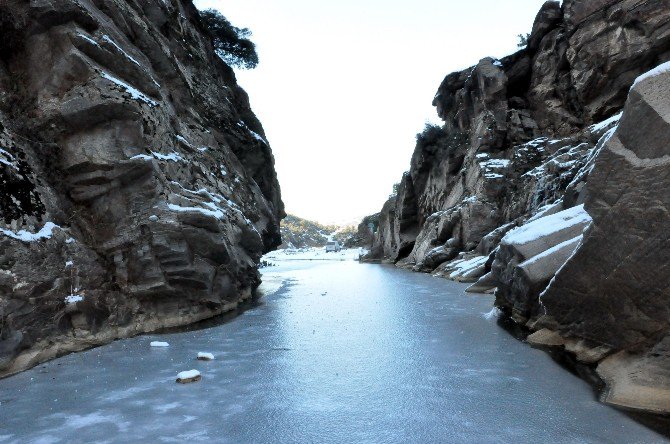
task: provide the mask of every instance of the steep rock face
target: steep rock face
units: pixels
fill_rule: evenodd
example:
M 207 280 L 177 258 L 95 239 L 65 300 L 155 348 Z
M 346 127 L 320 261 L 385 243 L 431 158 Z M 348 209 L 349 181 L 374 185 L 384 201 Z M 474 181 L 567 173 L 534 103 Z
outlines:
M 237 86 L 233 72 L 216 55 L 190 0 L 46 0 L 14 1 L 0 3 L 0 30 L 4 38 L 0 54 L 0 375 L 12 373 L 59 354 L 160 327 L 189 323 L 228 310 L 259 284 L 257 265 L 261 254 L 280 245 L 279 220 L 284 214 L 272 156 L 261 126 L 250 109 L 246 93 Z
M 496 305 L 515 320 L 535 331 L 528 342 L 564 348 L 586 363 L 599 364 L 598 371 L 608 386 L 606 401 L 628 407 L 669 413 L 668 315 L 670 283 L 666 281 L 667 205 L 664 201 L 667 177 L 666 101 L 669 82 L 663 68 L 655 80 L 644 80 L 634 87 L 622 118 L 621 112 L 635 78 L 670 59 L 670 3 L 666 1 L 626 0 L 579 1 L 567 0 L 562 4 L 546 1 L 538 15 L 526 49 L 500 60 L 485 58 L 472 68 L 446 76 L 433 102 L 445 127 L 428 129 L 418 136 L 416 148 L 397 197 L 385 204 L 373 248 L 367 259 L 382 258 L 407 268 L 462 281 L 482 276 L 470 291 L 496 291 Z
M 500 60 L 485 58 L 472 68 L 448 75 L 438 89 L 434 104 L 445 124 L 442 132 L 430 131 L 419 136 L 408 174 L 403 180 L 404 194 L 396 199 L 394 225 L 382 226 L 371 257 L 382 258 L 428 271 L 422 262 L 429 252 L 450 240 L 456 252 L 474 249 L 486 234 L 506 223 L 534 214 L 543 206 L 560 199 L 591 153 L 598 138 L 587 126 L 612 116 L 623 107 L 629 87 L 637 76 L 670 57 L 670 3 L 639 1 L 565 2 L 562 7 L 555 1 L 546 1 L 538 15 L 526 49 Z M 578 202 L 581 185 L 573 183 L 566 208 Z M 542 165 L 552 177 L 531 172 Z M 405 249 L 398 248 L 401 237 Z

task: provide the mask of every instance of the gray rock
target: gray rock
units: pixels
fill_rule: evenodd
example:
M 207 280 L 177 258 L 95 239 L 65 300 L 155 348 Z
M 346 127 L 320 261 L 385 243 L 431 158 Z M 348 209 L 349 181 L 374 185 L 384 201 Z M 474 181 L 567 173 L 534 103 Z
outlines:
M 231 309 L 261 282 L 257 267 L 261 254 L 280 245 L 279 220 L 284 214 L 271 151 L 261 125 L 251 111 L 246 93 L 236 84 L 234 73 L 215 53 L 191 0 L 130 2 L 124 0 L 74 1 L 13 1 L 0 3 L 3 39 L 9 43 L 0 50 L 0 338 L 0 377 L 62 354 L 157 328 L 190 323 Z

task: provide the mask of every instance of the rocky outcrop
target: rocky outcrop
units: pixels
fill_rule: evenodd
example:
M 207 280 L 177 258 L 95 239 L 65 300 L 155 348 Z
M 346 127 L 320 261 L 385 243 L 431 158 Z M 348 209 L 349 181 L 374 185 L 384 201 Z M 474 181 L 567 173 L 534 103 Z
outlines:
M 640 407 L 665 412 L 670 411 L 670 278 L 670 150 L 670 64 L 665 64 L 639 78 L 632 90 L 617 129 L 610 134 L 597 157 L 589 179 L 585 208 L 593 218 L 593 223 L 572 258 L 562 267 L 542 294 L 540 302 L 544 310 L 536 324 L 557 331 L 564 337 L 584 339 L 594 346 L 604 346 L 619 352 L 601 363 L 598 369 L 610 387 L 605 399 L 613 403 L 629 407 Z
M 289 214 L 282 220 L 281 226 L 282 243 L 278 249 L 294 249 L 320 247 L 324 247 L 328 241 L 329 237 L 336 228 L 333 226 L 327 226 Z
M 669 412 L 667 393 L 669 364 L 665 357 L 670 284 L 665 278 L 668 223 L 666 195 L 667 171 L 666 99 L 670 86 L 663 68 L 632 86 L 637 77 L 670 59 L 670 2 L 638 0 L 577 1 L 546 2 L 538 14 L 526 48 L 503 59 L 484 58 L 474 67 L 448 75 L 440 86 L 433 102 L 445 126 L 428 128 L 418 136 L 409 172 L 404 176 L 397 196 L 385 203 L 375 241 L 367 260 L 382 259 L 413 270 L 459 280 L 482 276 L 470 291 L 496 291 L 496 305 L 518 322 L 538 332 L 530 342 L 562 347 L 588 364 L 597 365 L 609 388 L 605 397 L 610 402 L 632 408 Z M 647 393 L 647 403 L 633 393 Z M 458 271 L 467 262 L 467 272 Z
M 379 213 L 364 217 L 357 227 L 355 233 L 348 235 L 344 240 L 343 244 L 345 248 L 362 248 L 369 249 L 372 245 L 374 241 L 374 236 L 378 229 L 379 225 Z
M 257 266 L 261 255 L 280 244 L 279 220 L 284 214 L 271 151 L 260 124 L 250 109 L 246 93 L 237 85 L 232 70 L 218 58 L 190 0 L 49 0 L 11 1 L 0 2 L 0 33 L 3 37 L 0 53 L 0 375 L 7 375 L 58 355 L 160 327 L 180 325 L 222 313 L 250 295 L 260 280 Z
M 588 159 L 605 128 L 601 126 L 589 131 L 589 125 L 612 118 L 623 107 L 629 88 L 637 76 L 670 57 L 670 9 L 665 2 L 638 1 L 589 2 L 565 1 L 562 8 L 558 2 L 546 1 L 538 15 L 526 49 L 499 60 L 485 57 L 474 67 L 448 75 L 440 86 L 433 103 L 445 124 L 443 128 L 429 128 L 418 136 L 410 170 L 403 179 L 395 203 L 388 201 L 382 214 L 395 213 L 382 224 L 370 258 L 384 259 L 427 271 L 434 263 L 422 264 L 427 254 L 449 241 L 455 252 L 475 249 L 489 233 L 508 223 L 532 216 L 545 205 L 554 203 L 566 195 L 565 209 L 580 202 L 583 180 L 571 184 Z

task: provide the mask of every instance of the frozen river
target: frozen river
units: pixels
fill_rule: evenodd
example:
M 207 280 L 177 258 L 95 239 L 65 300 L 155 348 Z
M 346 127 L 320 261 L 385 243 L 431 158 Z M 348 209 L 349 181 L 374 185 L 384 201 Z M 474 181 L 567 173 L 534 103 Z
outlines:
M 194 331 L 144 336 L 120 341 L 82 353 L 69 355 L 0 381 L 0 442 L 184 442 L 207 441 L 239 443 L 254 442 L 378 442 L 382 443 L 469 442 L 533 443 L 542 442 L 665 442 L 663 438 L 614 409 L 598 403 L 590 386 L 555 363 L 546 353 L 531 348 L 517 340 L 484 315 L 491 310 L 492 297 L 467 295 L 460 284 L 387 266 L 328 261 L 289 261 L 266 269 L 267 281 L 282 284 L 268 290 L 256 306 L 226 323 Z M 174 383 L 178 371 L 200 369 L 202 381 L 185 385 Z M 209 362 L 194 360 L 200 351 L 214 353 L 216 360 Z M 151 340 L 169 341 L 170 347 L 160 349 L 148 347 Z

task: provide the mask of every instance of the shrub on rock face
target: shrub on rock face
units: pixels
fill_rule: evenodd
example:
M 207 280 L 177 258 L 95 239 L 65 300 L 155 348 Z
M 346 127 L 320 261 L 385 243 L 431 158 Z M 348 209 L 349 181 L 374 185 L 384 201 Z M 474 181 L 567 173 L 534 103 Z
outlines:
M 252 34 L 250 30 L 246 28 L 238 28 L 234 26 L 219 12 L 212 9 L 200 11 L 200 16 L 203 23 L 208 30 L 212 37 L 212 42 L 218 55 L 228 64 L 234 67 L 249 69 L 253 69 L 258 65 L 259 61 L 255 45 L 249 38 Z
M 446 133 L 442 127 L 436 124 L 426 123 L 424 128 L 422 132 L 417 134 L 416 137 L 418 144 L 426 145 L 435 144 L 440 139 L 444 137 Z

